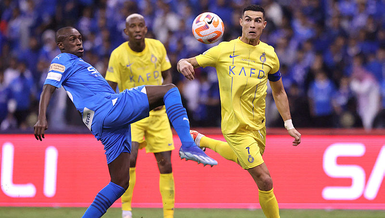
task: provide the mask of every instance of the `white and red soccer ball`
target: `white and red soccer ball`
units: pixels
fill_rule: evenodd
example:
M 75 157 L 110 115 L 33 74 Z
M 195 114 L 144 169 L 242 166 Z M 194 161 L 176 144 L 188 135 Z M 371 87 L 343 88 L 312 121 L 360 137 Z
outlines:
M 206 44 L 210 44 L 215 42 L 219 40 L 223 35 L 224 31 L 224 24 L 220 17 L 217 15 L 211 12 L 204 12 L 196 17 L 193 22 L 192 27 L 192 31 L 195 38 L 199 41 Z

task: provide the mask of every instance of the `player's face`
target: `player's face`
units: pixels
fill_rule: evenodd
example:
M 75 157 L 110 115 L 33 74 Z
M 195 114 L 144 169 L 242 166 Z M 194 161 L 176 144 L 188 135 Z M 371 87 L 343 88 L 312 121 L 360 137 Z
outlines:
M 62 52 L 64 52 L 76 55 L 76 56 L 81 57 L 83 56 L 84 50 L 82 44 L 83 41 L 82 36 L 76 29 L 70 29 L 69 31 L 68 29 L 67 35 L 63 41 L 58 44 Z
M 259 40 L 264 28 L 266 27 L 266 22 L 263 17 L 263 13 L 259 11 L 245 11 L 242 18 L 240 20 L 240 24 L 242 27 L 242 37 L 244 37 L 249 40 L 251 40 L 255 39 Z
M 144 40 L 145 36 L 147 32 L 147 27 L 146 27 L 144 19 L 141 17 L 133 17 L 127 22 L 126 23 L 126 28 L 124 31 L 127 36 L 128 36 L 130 41 L 140 41 Z

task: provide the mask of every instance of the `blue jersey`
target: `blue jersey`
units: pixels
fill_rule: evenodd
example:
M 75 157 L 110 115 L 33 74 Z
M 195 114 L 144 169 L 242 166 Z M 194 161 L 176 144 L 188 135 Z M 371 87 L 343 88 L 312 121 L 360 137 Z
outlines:
M 77 109 L 82 115 L 84 124 L 90 129 L 97 139 L 100 139 L 97 134 L 101 132 L 104 118 L 109 112 L 116 102 L 118 96 L 109 85 L 107 81 L 103 77 L 94 67 L 80 58 L 72 54 L 66 53 L 61 53 L 52 60 L 48 74 L 44 84 L 48 84 L 59 88 L 62 86 L 66 90 L 67 94 L 74 104 Z

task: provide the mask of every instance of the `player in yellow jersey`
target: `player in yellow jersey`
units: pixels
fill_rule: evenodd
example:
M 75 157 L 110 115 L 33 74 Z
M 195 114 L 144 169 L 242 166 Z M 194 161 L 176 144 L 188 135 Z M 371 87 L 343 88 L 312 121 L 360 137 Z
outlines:
M 119 91 L 143 85 L 158 85 L 167 84 L 172 82 L 171 74 L 170 70 L 171 66 L 164 46 L 160 41 L 144 37 L 147 32 L 144 17 L 138 14 L 133 14 L 127 17 L 125 33 L 129 38 L 129 42 L 123 43 L 112 52 L 109 62 L 106 79 L 115 91 L 118 85 Z M 130 161 L 130 180 L 129 187 L 122 197 L 122 214 L 123 218 L 132 218 L 132 213 L 131 202 L 136 179 L 136 165 L 138 149 L 145 147 L 147 152 L 154 153 L 160 173 L 159 185 L 163 203 L 164 217 L 173 218 L 174 210 L 174 197 L 175 193 L 171 159 L 171 152 L 174 148 L 172 133 L 165 108 L 163 106 L 150 111 L 150 116 L 131 125 L 132 143 L 132 147 Z
M 266 217 L 279 217 L 279 210 L 277 201 L 273 192 L 273 183 L 267 167 L 262 158 L 265 147 L 266 136 L 265 119 L 265 99 L 267 87 L 267 80 L 269 80 L 275 102 L 289 135 L 294 137 L 293 146 L 300 144 L 301 135 L 294 127 L 292 122 L 286 93 L 283 86 L 279 68 L 279 61 L 273 47 L 261 41 L 260 37 L 266 25 L 264 9 L 257 5 L 251 5 L 244 8 L 240 22 L 242 29 L 242 36 L 229 42 L 223 42 L 211 48 L 201 55 L 186 59 L 182 59 L 178 62 L 177 69 L 189 80 L 194 79 L 194 68 L 210 66 L 216 67 L 220 90 L 222 121 L 221 128 L 226 142 L 211 139 L 199 133 L 191 131 L 197 145 L 204 148 L 210 148 L 229 160 L 239 163 L 243 169 L 247 170 L 255 181 L 259 191 L 259 202 Z

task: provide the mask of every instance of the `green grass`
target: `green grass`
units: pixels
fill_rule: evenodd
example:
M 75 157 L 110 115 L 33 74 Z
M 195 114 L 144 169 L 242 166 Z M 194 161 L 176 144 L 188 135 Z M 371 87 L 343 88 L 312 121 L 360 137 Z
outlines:
M 55 218 L 66 218 L 81 217 L 83 214 L 86 208 L 47 208 L 13 207 L 0 207 L 0 217 L 3 218 L 42 218 L 46 217 Z M 385 210 L 283 210 L 279 211 L 282 218 L 341 218 L 385 218 Z M 225 209 L 224 209 L 177 209 L 175 212 L 175 218 L 264 218 L 263 212 L 260 210 Z M 135 208 L 133 212 L 133 218 L 162 218 L 162 209 Z M 121 212 L 120 208 L 110 208 L 102 218 L 121 218 Z

